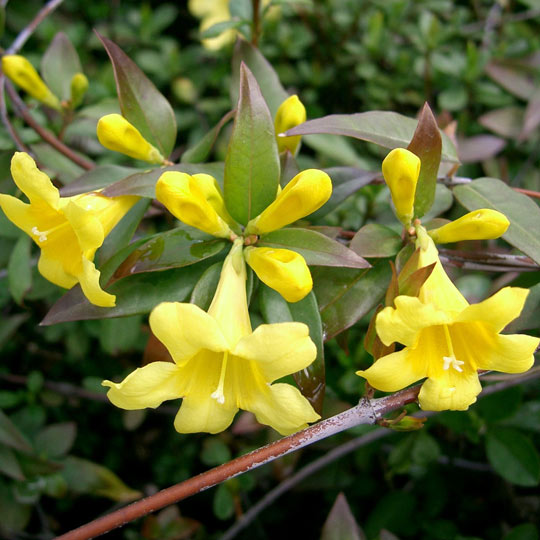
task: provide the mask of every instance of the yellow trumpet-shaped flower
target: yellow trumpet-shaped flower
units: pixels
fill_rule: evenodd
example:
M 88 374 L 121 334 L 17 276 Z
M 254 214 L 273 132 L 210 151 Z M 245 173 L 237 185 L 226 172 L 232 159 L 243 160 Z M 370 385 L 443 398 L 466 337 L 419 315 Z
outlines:
M 313 283 L 309 268 L 301 255 L 291 250 L 262 247 L 258 248 L 252 247 L 247 247 L 244 252 L 246 260 L 261 281 L 273 289 L 279 292 L 287 302 L 296 302 L 302 299 L 311 291 Z
M 2 57 L 2 70 L 6 76 L 14 82 L 31 96 L 48 106 L 57 110 L 61 109 L 60 101 L 50 90 L 29 61 L 25 57 L 18 55 L 6 55 Z
M 330 177 L 323 171 L 315 169 L 308 169 L 297 174 L 283 189 L 272 203 L 258 216 L 249 222 L 246 228 L 246 234 L 264 234 L 281 228 L 316 211 L 330 198 L 332 191 L 332 185 Z
M 411 223 L 414 213 L 414 203 L 416 188 L 421 166 L 421 161 L 416 155 L 408 150 L 401 148 L 396 148 L 389 153 L 383 161 L 382 166 L 382 172 L 385 180 L 390 190 L 392 199 L 396 210 L 396 214 L 398 218 L 403 224 L 408 225 Z
M 176 217 L 181 221 L 191 226 L 217 237 L 228 238 L 233 234 L 227 222 L 232 220 L 226 210 L 221 192 L 214 178 L 205 174 L 196 174 L 192 176 L 185 173 L 174 171 L 167 171 L 161 175 L 156 185 L 156 198 Z
M 37 168 L 33 159 L 27 153 L 17 152 L 12 159 L 11 170 L 15 184 L 29 197 L 29 205 L 10 195 L 0 194 L 0 206 L 8 218 L 17 226 L 29 235 L 42 250 L 37 269 L 46 279 L 59 286 L 68 289 L 79 283 L 85 295 L 91 303 L 104 307 L 111 307 L 115 305 L 115 296 L 102 290 L 99 283 L 100 273 L 95 267 L 93 260 L 95 252 L 102 244 L 107 235 L 139 198 L 132 196 L 124 196 L 109 198 L 96 193 L 88 193 L 71 197 L 61 197 L 48 176 Z
M 119 384 L 104 380 L 103 385 L 110 387 L 107 395 L 114 405 L 128 410 L 159 406 L 163 401 L 183 397 L 183 402 L 173 424 L 179 433 L 205 432 L 217 433 L 226 429 L 231 423 L 238 409 L 252 411 L 260 423 L 269 425 L 284 435 L 297 431 L 319 418 L 309 403 L 294 386 L 281 383 L 271 384 L 274 380 L 306 368 L 316 358 L 316 348 L 309 336 L 308 326 L 300 323 L 263 324 L 252 333 L 246 298 L 246 270 L 242 250 L 242 239 L 237 239 L 224 263 L 219 283 L 208 313 L 193 304 L 170 302 L 159 304 L 150 314 L 150 325 L 157 338 L 165 344 L 175 362 L 154 362 L 134 371 Z
M 396 342 L 403 344 L 406 348 L 380 358 L 368 370 L 356 372 L 375 388 L 390 392 L 398 390 L 426 377 L 419 394 L 419 403 L 423 410 L 466 410 L 476 399 L 481 390 L 477 370 L 492 370 L 510 373 L 519 373 L 528 370 L 533 365 L 533 354 L 539 343 L 539 338 L 523 335 L 500 335 L 507 324 L 519 316 L 529 291 L 521 288 L 505 287 L 489 298 L 477 304 L 470 305 L 450 280 L 442 267 L 433 241 L 424 233 L 418 243 L 421 247 L 419 266 L 425 266 L 435 262 L 434 270 L 421 289 L 419 297 L 399 296 L 394 300 L 395 307 L 385 307 L 376 318 L 376 330 L 382 342 L 386 345 Z
M 299 125 L 306 121 L 306 111 L 304 106 L 297 95 L 292 95 L 284 101 L 277 110 L 274 122 L 276 135 L 282 133 Z M 294 155 L 297 151 L 301 140 L 301 136 L 295 136 L 283 137 L 277 136 L 278 149 L 280 153 L 289 150 Z
M 152 164 L 162 164 L 165 160 L 157 148 L 150 144 L 134 126 L 119 114 L 110 114 L 100 118 L 97 125 L 97 136 L 100 143 L 106 148 Z
M 503 235 L 511 224 L 504 214 L 491 209 L 480 209 L 469 213 L 456 220 L 446 224 L 436 229 L 429 231 L 429 234 L 435 243 L 448 243 L 469 240 L 496 239 Z

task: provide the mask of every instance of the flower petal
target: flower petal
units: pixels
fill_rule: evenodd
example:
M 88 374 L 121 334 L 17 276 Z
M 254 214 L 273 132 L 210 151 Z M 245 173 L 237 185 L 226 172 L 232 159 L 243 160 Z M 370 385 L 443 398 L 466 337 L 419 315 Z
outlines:
M 227 429 L 232 422 L 238 409 L 237 407 L 227 407 L 227 402 L 224 404 L 220 404 L 214 399 L 208 396 L 206 399 L 199 399 L 191 395 L 184 398 L 179 411 L 176 416 L 174 423 L 175 429 L 180 433 L 190 433 L 205 432 L 215 434 Z
M 27 204 L 12 196 L 4 194 L 0 194 L 0 206 L 8 219 L 27 234 L 29 235 L 34 239 L 36 238 L 32 233 L 32 228 L 36 226 L 36 224 L 32 210 L 31 205 Z
M 93 258 L 95 252 L 102 244 L 104 240 L 104 233 L 102 225 L 95 215 L 69 199 L 62 209 L 66 218 L 71 226 L 76 236 L 82 250 L 85 254 L 87 258 Z
M 366 370 L 357 371 L 356 374 L 365 378 L 371 386 L 382 391 L 391 392 L 402 389 L 423 378 L 427 375 L 425 363 L 415 361 L 414 352 L 407 348 L 400 351 L 392 353 L 377 359 L 373 365 Z
M 153 362 L 132 372 L 120 383 L 116 383 L 106 380 L 102 382 L 103 386 L 111 387 L 106 396 L 115 406 L 129 410 L 140 409 L 149 407 L 156 408 L 164 401 L 181 397 L 178 391 L 180 383 L 181 370 L 175 364 L 168 362 Z
M 454 321 L 459 322 L 480 321 L 488 326 L 496 333 L 500 332 L 508 324 L 519 316 L 522 310 L 529 292 L 527 289 L 512 287 L 505 287 L 484 301 L 469 306 L 458 315 Z
M 78 281 L 76 277 L 66 272 L 63 265 L 62 260 L 51 256 L 51 253 L 47 250 L 42 250 L 38 263 L 38 270 L 43 277 L 54 284 L 67 289 L 71 289 Z
M 520 373 L 526 371 L 531 368 L 534 362 L 534 353 L 540 341 L 539 338 L 526 335 L 517 334 L 513 335 L 496 335 L 492 346 L 478 344 L 481 351 L 478 360 L 478 365 L 480 369 L 494 370 L 507 373 Z
M 288 384 L 278 383 L 273 385 L 269 388 L 269 392 L 259 393 L 252 399 L 248 410 L 254 413 L 258 421 L 263 424 L 271 426 L 282 435 L 288 435 L 305 428 L 308 423 L 317 421 L 320 417 L 313 409 L 306 398 L 302 395 L 298 389 Z
M 100 285 L 100 271 L 95 266 L 93 262 L 82 256 L 82 273 L 77 276 L 79 282 L 85 296 L 92 304 L 103 307 L 111 307 L 115 306 L 116 296 L 108 293 L 103 290 Z
M 467 410 L 470 405 L 476 402 L 477 395 L 481 392 L 482 388 L 476 372 L 462 373 L 449 369 L 444 376 L 436 379 L 427 379 L 422 386 L 419 395 L 419 401 L 420 407 L 424 410 L 440 411 L 443 410 Z
M 306 324 L 295 322 L 265 324 L 258 326 L 253 333 L 241 339 L 232 352 L 233 355 L 246 359 L 253 360 L 261 371 L 266 381 L 271 382 L 284 376 L 302 370 L 314 361 L 317 353 L 316 348 L 309 336 L 309 329 Z
M 181 366 L 183 365 L 202 349 L 220 352 L 227 350 L 228 345 L 216 320 L 194 304 L 171 302 L 165 302 L 160 304 L 152 310 L 149 320 L 152 331 L 161 342 L 166 346 L 176 363 Z

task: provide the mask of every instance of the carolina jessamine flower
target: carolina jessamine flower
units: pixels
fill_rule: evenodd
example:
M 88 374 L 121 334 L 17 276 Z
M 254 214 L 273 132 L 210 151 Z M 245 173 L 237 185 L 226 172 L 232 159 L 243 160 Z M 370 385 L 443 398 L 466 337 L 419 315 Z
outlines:
M 83 194 L 71 197 L 60 197 L 58 190 L 52 183 L 48 176 L 37 168 L 33 159 L 27 153 L 17 152 L 13 157 L 11 164 L 12 177 L 19 188 L 29 198 L 29 205 L 10 195 L 0 194 L 0 206 L 8 218 L 18 227 L 28 234 L 42 250 L 37 269 L 46 279 L 61 287 L 69 289 L 78 282 L 89 301 L 97 306 L 110 307 L 115 306 L 115 296 L 102 290 L 99 283 L 100 273 L 95 267 L 93 260 L 96 251 L 102 244 L 107 235 L 139 198 L 134 196 L 106 197 L 96 192 Z
M 88 89 L 89 83 L 87 77 L 81 72 L 74 74 L 70 83 L 70 104 L 71 108 L 76 108 L 81 104 Z
M 34 98 L 48 106 L 57 110 L 61 109 L 60 101 L 47 86 L 30 62 L 24 57 L 20 55 L 6 55 L 2 57 L 2 70 L 5 75 Z
M 427 376 L 419 394 L 419 405 L 426 410 L 466 410 L 476 399 L 481 390 L 477 370 L 492 370 L 510 373 L 524 372 L 532 366 L 534 359 L 533 355 L 540 339 L 525 335 L 500 335 L 507 324 L 519 316 L 529 290 L 513 287 L 505 287 L 489 298 L 477 304 L 470 305 L 451 281 L 442 267 L 433 240 L 419 227 L 417 245 L 421 247 L 419 268 L 436 262 L 432 273 L 420 290 L 419 297 L 399 296 L 394 300 L 395 307 L 385 307 L 376 318 L 376 330 L 382 342 L 386 345 L 396 342 L 405 345 L 404 349 L 380 358 L 368 369 L 356 373 L 368 380 L 373 387 L 385 391 L 397 391 Z
M 301 136 L 280 137 L 279 134 L 299 125 L 306 121 L 306 109 L 299 99 L 297 95 L 293 95 L 283 101 L 279 107 L 275 116 L 274 124 L 279 153 L 289 150 L 295 156 L 300 144 Z
M 208 313 L 193 304 L 170 302 L 159 304 L 150 314 L 150 325 L 154 334 L 169 350 L 174 362 L 154 362 L 135 370 L 119 384 L 104 380 L 103 385 L 110 387 L 107 395 L 114 405 L 128 410 L 159 406 L 163 401 L 183 397 L 183 402 L 173 424 L 179 433 L 205 432 L 216 433 L 227 429 L 239 408 L 254 413 L 260 423 L 269 425 L 284 435 L 297 431 L 319 418 L 308 402 L 294 386 L 281 383 L 270 384 L 275 380 L 307 367 L 316 358 L 316 348 L 310 338 L 307 326 L 301 323 L 264 324 L 252 331 L 248 312 L 246 292 L 246 270 L 242 252 L 242 239 L 237 239 L 224 263 L 219 283 Z
M 228 21 L 231 17 L 229 9 L 229 0 L 189 0 L 188 5 L 188 9 L 192 15 L 202 20 L 199 29 L 201 33 L 218 23 Z M 204 47 L 210 50 L 217 50 L 226 45 L 233 42 L 236 36 L 236 30 L 228 29 L 215 38 L 202 39 L 202 43 Z

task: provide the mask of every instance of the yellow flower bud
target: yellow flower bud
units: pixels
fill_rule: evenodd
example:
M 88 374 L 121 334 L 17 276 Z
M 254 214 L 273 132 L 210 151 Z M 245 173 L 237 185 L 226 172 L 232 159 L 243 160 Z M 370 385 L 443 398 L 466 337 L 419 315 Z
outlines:
M 208 186 L 202 189 L 200 184 L 205 185 L 206 182 L 200 182 L 200 175 L 191 176 L 185 173 L 174 171 L 168 171 L 161 175 L 156 185 L 156 198 L 176 217 L 184 223 L 214 236 L 226 238 L 230 237 L 231 231 L 227 223 L 221 217 L 206 197 L 204 191 Z
M 163 164 L 164 158 L 158 150 L 146 140 L 136 128 L 122 116 L 118 114 L 109 114 L 99 119 L 97 126 L 97 136 L 100 143 L 105 147 L 109 149 L 129 156 L 135 159 L 139 159 L 154 164 Z
M 221 218 L 230 225 L 234 227 L 236 223 L 227 211 L 221 189 L 216 179 L 210 175 L 202 173 L 198 173 L 191 176 L 196 180 L 196 184 L 203 194 L 206 200 L 214 209 Z
M 288 98 L 281 104 L 276 113 L 275 120 L 275 129 L 279 153 L 289 150 L 293 155 L 297 152 L 300 142 L 301 136 L 280 137 L 278 134 L 282 133 L 306 121 L 306 111 L 304 106 L 296 94 Z
M 267 207 L 261 214 L 248 223 L 246 230 L 247 234 L 263 234 L 279 229 L 312 213 L 318 209 L 330 198 L 332 191 L 332 185 L 330 177 L 324 172 L 316 169 L 308 169 L 297 174 L 283 189 L 277 196 L 274 202 Z
M 450 243 L 465 240 L 471 240 L 494 239 L 499 237 L 505 233 L 510 224 L 505 215 L 497 211 L 490 209 L 480 209 L 469 213 L 456 220 L 431 231 L 429 233 L 435 243 Z
M 30 95 L 39 101 L 52 108 L 59 110 L 61 107 L 59 100 L 50 90 L 29 61 L 25 57 L 18 55 L 7 55 L 2 57 L 2 69 L 5 75 Z
M 81 104 L 84 98 L 84 96 L 88 88 L 89 84 L 87 77 L 82 73 L 76 73 L 72 78 L 70 85 L 71 93 L 71 107 L 75 108 Z
M 255 272 L 260 280 L 273 289 L 280 293 L 287 302 L 296 302 L 302 299 L 311 291 L 313 284 L 309 269 L 303 257 L 299 254 L 293 251 L 285 249 L 277 249 L 265 247 L 247 247 L 244 251 L 246 261 Z
M 414 203 L 416 187 L 421 167 L 421 161 L 414 153 L 402 148 L 396 148 L 387 155 L 382 164 L 382 172 L 385 180 L 390 190 L 398 219 L 405 225 L 410 224 L 414 214 Z

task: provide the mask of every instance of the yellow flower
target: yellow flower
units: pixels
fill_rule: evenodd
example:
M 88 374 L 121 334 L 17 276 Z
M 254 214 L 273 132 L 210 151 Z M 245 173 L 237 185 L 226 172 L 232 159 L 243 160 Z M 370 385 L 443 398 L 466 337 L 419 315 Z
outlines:
M 301 140 L 301 136 L 280 137 L 277 135 L 299 125 L 306 121 L 306 111 L 304 106 L 297 95 L 292 95 L 284 101 L 277 110 L 274 123 L 279 153 L 289 150 L 294 156 L 297 151 Z
M 72 78 L 70 85 L 70 104 L 72 108 L 76 108 L 81 104 L 88 89 L 89 83 L 87 77 L 82 73 L 76 73 Z
M 312 290 L 313 282 L 309 269 L 303 257 L 292 250 L 263 247 L 258 248 L 252 247 L 247 247 L 244 252 L 246 260 L 261 281 L 281 294 L 287 302 L 296 302 L 302 299 Z
M 398 219 L 405 225 L 410 224 L 414 214 L 414 203 L 416 188 L 421 166 L 421 161 L 416 155 L 408 150 L 401 148 L 396 148 L 387 155 L 382 164 L 382 172 L 385 180 L 390 190 Z
M 71 197 L 61 197 L 48 176 L 37 168 L 33 159 L 27 153 L 17 152 L 12 159 L 11 170 L 15 182 L 28 198 L 31 204 L 27 204 L 12 196 L 0 194 L 0 207 L 11 221 L 30 236 L 42 250 L 37 269 L 48 280 L 61 287 L 69 289 L 79 282 L 84 293 L 90 302 L 98 306 L 111 307 L 115 305 L 115 296 L 102 290 L 99 283 L 100 273 L 92 262 L 96 251 L 102 244 L 107 235 L 139 198 L 131 196 L 124 196 L 109 198 L 96 193 L 88 193 Z
M 6 55 L 2 57 L 2 72 L 30 95 L 39 101 L 50 107 L 58 110 L 61 109 L 60 101 L 50 90 L 29 61 L 25 57 L 18 55 Z
M 450 280 L 442 267 L 433 241 L 424 232 L 418 242 L 421 247 L 419 266 L 426 266 L 435 262 L 434 270 L 421 289 L 419 297 L 399 296 L 394 300 L 395 307 L 385 307 L 376 318 L 376 330 L 382 342 L 386 345 L 396 342 L 406 345 L 404 349 L 380 358 L 368 370 L 356 372 L 375 388 L 390 392 L 396 391 L 426 377 L 419 394 L 419 403 L 423 410 L 466 410 L 476 399 L 481 390 L 477 370 L 492 370 L 510 373 L 519 373 L 528 370 L 534 363 L 533 354 L 540 340 L 526 335 L 500 335 L 507 324 L 519 316 L 529 291 L 521 288 L 506 287 L 481 303 L 470 305 Z
M 504 234 L 509 227 L 510 223 L 504 214 L 494 210 L 488 209 L 480 209 L 469 213 L 456 220 L 430 231 L 429 234 L 435 243 L 445 243 L 458 242 L 464 240 L 472 240 L 493 239 L 498 238 Z
M 196 174 L 191 176 L 185 173 L 174 171 L 169 171 L 162 174 L 156 185 L 156 198 L 176 217 L 181 221 L 216 237 L 229 238 L 232 232 L 228 224 L 233 222 L 226 209 L 219 186 L 214 178 L 206 174 Z
M 188 7 L 191 14 L 202 20 L 199 29 L 201 33 L 218 23 L 228 21 L 231 17 L 229 9 L 229 0 L 189 0 Z M 204 47 L 210 50 L 217 50 L 234 41 L 236 34 L 236 30 L 228 29 L 218 36 L 213 38 L 203 39 L 202 43 Z
M 281 228 L 316 211 L 329 199 L 332 192 L 332 185 L 330 177 L 324 172 L 316 169 L 308 169 L 297 174 L 283 189 L 277 196 L 273 203 L 268 206 L 262 213 L 247 224 L 246 234 L 264 234 Z
M 119 384 L 104 380 L 103 385 L 110 387 L 107 395 L 114 405 L 128 410 L 159 406 L 163 401 L 183 397 L 183 402 L 173 424 L 179 433 L 205 432 L 216 433 L 227 429 L 239 408 L 253 412 L 260 423 L 269 425 L 284 435 L 292 433 L 319 419 L 309 403 L 296 388 L 288 384 L 271 384 L 274 380 L 306 368 L 316 358 L 316 348 L 310 338 L 307 326 L 301 323 L 262 324 L 252 333 L 247 305 L 246 290 L 246 271 L 242 251 L 242 239 L 237 239 L 225 261 L 215 296 L 207 313 L 193 304 L 170 302 L 159 304 L 150 314 L 150 325 L 157 338 L 164 343 L 175 362 L 154 362 L 134 371 Z
M 152 164 L 162 164 L 165 160 L 157 148 L 150 144 L 135 127 L 122 116 L 118 114 L 110 114 L 100 118 L 97 125 L 97 136 L 100 143 L 108 149 L 114 151 L 127 155 L 132 158 L 142 160 Z

